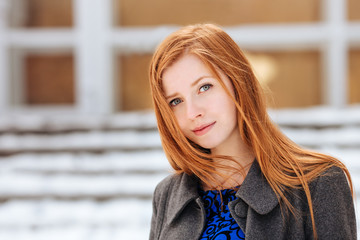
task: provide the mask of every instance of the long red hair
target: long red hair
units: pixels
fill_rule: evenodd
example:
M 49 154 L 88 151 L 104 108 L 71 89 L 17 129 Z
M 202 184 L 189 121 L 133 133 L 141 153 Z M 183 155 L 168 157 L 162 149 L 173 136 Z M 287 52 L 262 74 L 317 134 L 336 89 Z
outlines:
M 184 54 L 193 54 L 200 58 L 203 62 L 214 74 L 226 89 L 218 74 L 219 69 L 231 80 L 235 93 L 234 102 L 238 111 L 238 122 L 239 130 L 243 140 L 253 152 L 264 176 L 280 201 L 284 202 L 290 211 L 295 214 L 294 210 L 286 195 L 286 191 L 294 188 L 303 189 L 306 195 L 310 211 L 315 238 L 317 238 L 312 202 L 309 187 L 309 183 L 333 166 L 340 167 L 347 176 L 352 194 L 353 189 L 350 175 L 345 165 L 335 158 L 326 155 L 303 149 L 286 137 L 270 119 L 267 113 L 264 95 L 260 86 L 247 59 L 237 44 L 232 40 L 230 36 L 217 26 L 212 24 L 199 24 L 184 27 L 168 36 L 158 47 L 153 56 L 150 67 L 149 77 L 156 117 L 164 151 L 175 172 L 196 175 L 204 183 L 210 185 L 217 180 L 213 177 L 219 168 L 226 169 L 230 172 L 234 171 L 234 167 L 227 167 L 212 160 L 217 157 L 232 160 L 228 156 L 212 156 L 211 152 L 189 141 L 181 132 L 171 108 L 165 99 L 162 87 L 162 74 L 168 68 Z M 242 171 L 240 165 L 238 170 Z

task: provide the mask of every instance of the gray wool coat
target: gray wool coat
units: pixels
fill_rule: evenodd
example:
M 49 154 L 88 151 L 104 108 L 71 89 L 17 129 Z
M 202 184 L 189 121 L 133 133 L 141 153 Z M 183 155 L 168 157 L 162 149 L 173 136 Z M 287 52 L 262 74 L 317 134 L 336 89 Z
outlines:
M 246 239 L 250 240 L 273 239 L 313 239 L 313 230 L 307 202 L 304 192 L 300 190 L 294 190 L 288 197 L 293 206 L 298 210 L 295 216 L 282 208 L 274 192 L 262 174 L 258 164 L 255 160 L 243 183 L 236 194 L 237 199 L 229 203 L 229 209 L 232 216 L 245 234 Z M 206 221 L 204 205 L 198 193 L 198 181 L 196 177 L 185 174 L 169 176 L 160 182 L 155 190 L 153 200 L 153 214 L 151 223 L 150 240 L 196 240 L 201 236 Z M 310 189 L 312 197 L 318 239 L 356 239 L 356 224 L 353 200 L 346 178 L 341 169 L 334 167 L 310 183 Z

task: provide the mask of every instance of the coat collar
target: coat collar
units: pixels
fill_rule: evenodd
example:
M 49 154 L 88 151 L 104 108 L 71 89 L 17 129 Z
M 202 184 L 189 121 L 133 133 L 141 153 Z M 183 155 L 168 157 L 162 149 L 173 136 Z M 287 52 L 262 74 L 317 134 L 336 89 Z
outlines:
M 253 209 L 258 213 L 262 215 L 268 214 L 271 211 L 279 204 L 278 198 L 272 188 L 271 188 L 264 175 L 262 174 L 261 169 L 257 161 L 255 160 L 252 165 L 244 181 L 236 194 L 237 197 L 240 198 Z
M 270 186 L 262 173 L 259 165 L 255 159 L 243 183 L 236 194 L 237 197 L 242 199 L 251 208 L 261 215 L 265 215 L 275 208 L 279 203 L 275 193 Z M 169 223 L 176 219 L 185 207 L 192 201 L 199 198 L 198 188 L 199 180 L 197 177 L 184 174 L 175 177 L 177 178 L 174 182 L 171 190 L 168 210 L 169 212 Z
M 198 188 L 199 180 L 196 176 L 192 175 L 191 176 L 185 173 L 174 177 L 177 179 L 173 182 L 173 186 L 171 186 L 171 191 L 168 196 L 170 196 L 168 210 L 169 218 L 168 223 L 170 223 L 177 218 L 184 208 L 192 201 L 199 197 Z

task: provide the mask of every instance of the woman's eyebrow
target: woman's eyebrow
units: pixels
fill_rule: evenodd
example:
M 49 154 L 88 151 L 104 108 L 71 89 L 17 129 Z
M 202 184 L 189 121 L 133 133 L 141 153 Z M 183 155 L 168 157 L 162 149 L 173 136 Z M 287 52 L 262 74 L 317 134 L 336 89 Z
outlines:
M 194 86 L 200 81 L 205 78 L 213 78 L 210 76 L 203 76 L 201 77 L 200 77 L 191 84 L 192 88 Z
M 167 100 L 176 96 L 178 93 L 177 92 L 173 94 L 165 97 L 166 99 Z
M 212 76 L 202 76 L 200 77 L 194 81 L 191 85 L 191 87 L 192 87 L 198 84 L 198 81 L 199 83 L 202 79 L 207 78 L 212 78 Z M 175 93 L 165 97 L 167 99 L 171 98 L 177 95 L 178 94 L 176 91 Z

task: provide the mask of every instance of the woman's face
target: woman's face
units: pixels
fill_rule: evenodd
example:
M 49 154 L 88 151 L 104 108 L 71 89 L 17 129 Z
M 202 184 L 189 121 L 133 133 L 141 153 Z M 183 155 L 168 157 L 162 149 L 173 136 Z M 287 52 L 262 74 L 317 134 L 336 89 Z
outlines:
M 223 150 L 236 145 L 241 138 L 238 130 L 237 119 L 237 111 L 234 103 L 216 78 L 201 60 L 197 56 L 190 54 L 186 54 L 179 59 L 167 69 L 163 72 L 163 87 L 166 99 L 173 111 L 183 134 L 189 139 L 204 148 L 211 149 L 213 153 L 220 154 L 226 154 Z M 234 91 L 230 81 L 222 72 L 218 72 L 222 80 L 229 91 L 234 95 Z

